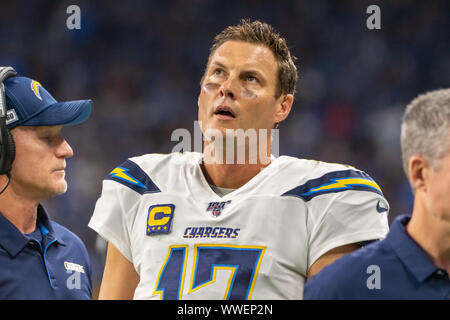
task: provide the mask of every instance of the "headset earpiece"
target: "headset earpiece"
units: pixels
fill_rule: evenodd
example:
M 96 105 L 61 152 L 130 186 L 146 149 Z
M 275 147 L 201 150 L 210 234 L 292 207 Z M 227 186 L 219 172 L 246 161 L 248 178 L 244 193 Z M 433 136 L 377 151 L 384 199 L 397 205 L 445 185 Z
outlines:
M 13 160 L 14 161 L 16 152 L 15 143 L 12 135 L 10 131 L 8 129 L 7 133 L 8 137 L 9 159 L 9 165 L 8 172 L 10 171 Z

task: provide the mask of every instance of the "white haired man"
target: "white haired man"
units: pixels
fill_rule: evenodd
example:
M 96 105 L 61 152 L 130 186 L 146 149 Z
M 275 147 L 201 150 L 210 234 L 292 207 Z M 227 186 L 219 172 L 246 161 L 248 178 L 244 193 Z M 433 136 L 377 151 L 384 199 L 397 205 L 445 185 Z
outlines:
M 450 149 L 450 89 L 442 89 L 420 95 L 407 106 L 403 119 L 401 134 L 401 141 L 403 166 L 412 188 L 415 200 L 412 215 L 401 215 L 393 223 L 386 239 L 368 246 L 342 258 L 324 269 L 310 280 L 305 287 L 304 299 L 450 299 Z

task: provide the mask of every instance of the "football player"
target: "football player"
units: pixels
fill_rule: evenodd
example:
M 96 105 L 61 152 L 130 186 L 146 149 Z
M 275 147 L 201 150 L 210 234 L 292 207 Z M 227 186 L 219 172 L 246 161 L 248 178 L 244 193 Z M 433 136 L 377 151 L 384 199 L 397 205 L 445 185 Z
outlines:
M 165 155 L 149 154 L 132 158 L 113 170 L 103 182 L 103 189 L 89 225 L 108 241 L 107 257 L 99 299 L 301 299 L 305 281 L 338 258 L 359 248 L 362 242 L 383 238 L 388 230 L 387 214 L 389 207 L 378 185 L 364 172 L 346 166 L 284 156 L 264 158 L 270 154 L 271 130 L 288 117 L 292 107 L 297 80 L 297 70 L 285 40 L 269 24 L 244 20 L 237 25 L 228 27 L 215 37 L 203 77 L 198 102 L 198 117 L 205 140 L 203 153 L 188 152 Z M 235 160 L 230 132 L 267 131 L 266 139 L 257 138 L 257 157 L 251 161 L 249 155 L 256 145 L 245 141 L 245 161 L 219 161 L 219 155 Z

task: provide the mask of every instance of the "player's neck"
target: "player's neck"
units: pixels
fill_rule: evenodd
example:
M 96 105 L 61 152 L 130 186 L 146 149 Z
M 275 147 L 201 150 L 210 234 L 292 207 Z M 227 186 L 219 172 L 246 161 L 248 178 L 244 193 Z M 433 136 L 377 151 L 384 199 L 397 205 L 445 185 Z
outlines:
M 250 150 L 247 144 L 242 155 L 239 152 L 235 145 L 231 146 L 232 151 L 227 153 L 227 147 L 221 146 L 219 153 L 216 149 L 216 144 L 206 142 L 204 148 L 202 165 L 201 165 L 203 173 L 209 184 L 212 184 L 218 187 L 225 188 L 236 189 L 244 185 L 271 163 L 270 146 L 270 141 L 266 144 L 264 149 L 256 147 L 255 150 Z
M 265 166 L 263 166 L 256 164 L 228 165 L 230 164 L 212 164 L 202 163 L 201 165 L 202 171 L 208 183 L 221 188 L 237 189 L 241 187 L 249 181 L 259 173 Z
M 414 209 L 411 220 L 406 227 L 408 233 L 428 254 L 436 266 L 445 269 L 450 275 L 450 221 L 444 220 L 440 217 L 426 211 L 424 207 L 417 203 L 415 203 Z
M 20 231 L 23 233 L 29 233 L 35 230 L 37 215 L 37 209 L 39 202 L 28 200 L 20 196 L 9 186 L 4 193 L 0 195 L 0 213 L 16 227 Z
M 201 166 L 202 171 L 208 183 L 221 188 L 237 189 L 244 185 L 271 163 L 264 164 L 262 163 L 250 164 L 222 164 L 206 161 L 202 161 Z

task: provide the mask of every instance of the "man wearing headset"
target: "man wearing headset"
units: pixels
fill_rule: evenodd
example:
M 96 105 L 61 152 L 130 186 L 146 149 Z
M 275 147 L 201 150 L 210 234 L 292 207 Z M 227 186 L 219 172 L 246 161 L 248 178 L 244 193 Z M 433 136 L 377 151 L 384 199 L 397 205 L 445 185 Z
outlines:
M 45 199 L 65 193 L 67 186 L 65 176 L 66 158 L 73 157 L 73 151 L 61 133 L 62 126 L 79 124 L 88 118 L 92 109 L 92 100 L 84 100 L 65 102 L 58 102 L 37 81 L 24 77 L 19 77 L 12 67 L 0 67 L 0 126 L 1 132 L 0 147 L 0 299 L 90 299 L 92 294 L 91 273 L 87 251 L 82 241 L 74 234 L 64 227 L 52 221 L 40 203 Z

